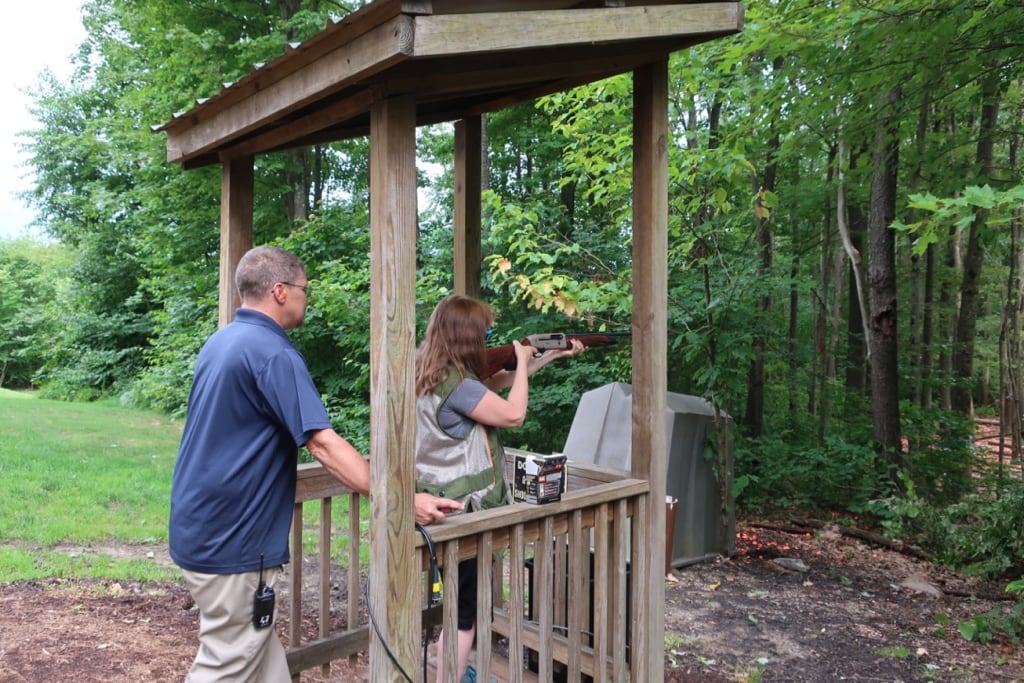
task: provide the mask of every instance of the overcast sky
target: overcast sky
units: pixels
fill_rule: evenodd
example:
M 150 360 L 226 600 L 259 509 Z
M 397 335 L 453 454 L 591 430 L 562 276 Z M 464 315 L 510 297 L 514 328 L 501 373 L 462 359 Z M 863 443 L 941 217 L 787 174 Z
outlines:
M 4 117 L 0 130 L 0 239 L 26 235 L 34 214 L 16 198 L 15 194 L 29 187 L 30 180 L 23 177 L 31 172 L 18 150 L 18 132 L 38 128 L 37 124 L 28 111 L 28 99 L 23 92 L 36 84 L 38 76 L 47 66 L 64 82 L 70 74 L 70 58 L 84 37 L 80 14 L 81 0 L 32 0 L 28 2 L 7 3 L 4 10 L 6 30 L 0 45 L 0 61 L 5 67 L 0 71 L 0 100 L 3 104 Z

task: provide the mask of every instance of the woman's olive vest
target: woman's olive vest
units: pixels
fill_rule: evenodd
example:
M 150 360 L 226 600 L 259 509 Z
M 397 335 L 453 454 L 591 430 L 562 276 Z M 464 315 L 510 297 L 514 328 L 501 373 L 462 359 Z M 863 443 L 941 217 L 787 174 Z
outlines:
M 416 403 L 416 491 L 461 501 L 468 511 L 486 509 L 508 504 L 509 497 L 504 475 L 504 452 L 497 429 L 476 423 L 465 437 L 454 437 L 440 427 L 439 412 L 455 388 L 463 379 L 452 372 L 448 378 L 438 384 L 430 394 L 419 396 Z

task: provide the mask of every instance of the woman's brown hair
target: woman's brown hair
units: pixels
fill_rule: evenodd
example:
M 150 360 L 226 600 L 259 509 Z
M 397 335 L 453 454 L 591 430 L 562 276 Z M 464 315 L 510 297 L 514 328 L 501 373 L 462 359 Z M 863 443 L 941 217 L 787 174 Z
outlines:
M 461 295 L 451 295 L 439 302 L 430 316 L 424 340 L 418 350 L 416 360 L 416 395 L 427 395 L 453 372 L 464 378 L 468 373 L 482 379 L 487 366 L 485 341 L 487 330 L 493 325 L 495 318 L 494 310 L 489 304 L 473 298 Z

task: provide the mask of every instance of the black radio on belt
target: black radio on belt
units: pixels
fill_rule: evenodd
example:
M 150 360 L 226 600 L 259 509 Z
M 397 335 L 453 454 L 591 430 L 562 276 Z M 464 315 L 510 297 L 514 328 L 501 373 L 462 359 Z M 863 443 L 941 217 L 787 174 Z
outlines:
M 273 623 L 275 604 L 275 594 L 273 588 L 265 584 L 263 577 L 263 555 L 261 554 L 260 562 L 259 583 L 254 595 L 253 608 L 253 624 L 256 629 L 261 629 L 270 627 Z

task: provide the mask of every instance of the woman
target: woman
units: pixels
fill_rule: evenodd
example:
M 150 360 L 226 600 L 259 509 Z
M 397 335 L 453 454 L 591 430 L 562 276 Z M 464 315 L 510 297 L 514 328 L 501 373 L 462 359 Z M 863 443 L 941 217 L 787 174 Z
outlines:
M 552 360 L 577 355 L 585 348 L 578 340 L 573 340 L 570 350 L 550 350 L 535 356 L 533 348 L 514 341 L 513 346 L 517 361 L 515 371 L 501 370 L 486 379 L 486 337 L 495 320 L 494 311 L 488 304 L 468 296 L 452 295 L 442 300 L 434 309 L 416 359 L 417 430 L 416 437 L 417 490 L 463 502 L 466 512 L 508 504 L 509 496 L 504 476 L 504 454 L 498 434 L 498 429 L 521 426 L 524 422 L 528 400 L 528 377 Z M 476 559 L 459 563 L 459 586 L 457 664 L 458 680 L 464 675 L 475 635 L 477 576 Z M 438 641 L 437 682 L 444 681 L 443 638 Z M 507 399 L 495 392 L 508 389 Z

